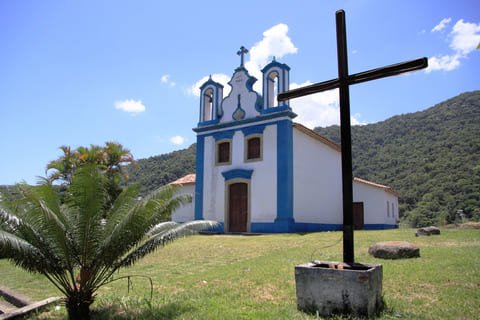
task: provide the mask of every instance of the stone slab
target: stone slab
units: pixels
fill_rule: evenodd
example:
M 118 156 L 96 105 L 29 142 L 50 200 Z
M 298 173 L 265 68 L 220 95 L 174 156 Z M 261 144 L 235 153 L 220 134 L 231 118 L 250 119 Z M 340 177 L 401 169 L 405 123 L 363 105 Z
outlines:
M 370 246 L 368 250 L 369 254 L 377 258 L 386 259 L 398 259 L 413 258 L 420 257 L 420 248 L 415 245 L 405 241 L 388 241 L 386 242 L 380 242 Z
M 425 236 L 436 235 L 440 235 L 440 229 L 437 227 L 433 226 L 429 226 L 429 227 L 420 228 L 416 230 L 415 236 Z

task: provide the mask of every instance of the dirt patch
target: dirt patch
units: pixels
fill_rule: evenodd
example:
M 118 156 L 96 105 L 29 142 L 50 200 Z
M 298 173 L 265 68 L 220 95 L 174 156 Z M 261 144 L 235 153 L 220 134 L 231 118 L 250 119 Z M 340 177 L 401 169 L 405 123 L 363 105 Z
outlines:
M 276 294 L 277 291 L 278 293 L 278 288 L 270 284 L 266 284 L 264 285 L 256 288 L 253 295 L 255 299 L 256 300 L 264 302 L 270 302 L 268 303 L 278 304 L 281 299 Z
M 480 222 L 465 222 L 467 223 L 459 224 L 449 224 L 444 226 L 444 228 L 449 229 L 453 229 L 457 228 L 464 229 L 480 229 Z
M 469 222 L 459 225 L 460 228 L 465 229 L 480 229 L 480 222 Z

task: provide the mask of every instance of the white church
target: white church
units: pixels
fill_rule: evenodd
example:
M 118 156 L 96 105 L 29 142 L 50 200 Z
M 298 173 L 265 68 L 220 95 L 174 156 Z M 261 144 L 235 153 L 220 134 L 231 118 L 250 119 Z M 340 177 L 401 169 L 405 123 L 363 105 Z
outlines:
M 293 120 L 297 116 L 288 101 L 277 103 L 276 94 L 289 90 L 289 67 L 274 60 L 262 69 L 263 90 L 261 95 L 253 90 L 253 84 L 258 80 L 249 74 L 243 63 L 243 53 L 241 65 L 236 68 L 230 81 L 231 91 L 227 97 L 223 98 L 223 86 L 210 78 L 201 87 L 199 121 L 197 127 L 193 129 L 197 134 L 196 157 L 196 172 L 173 182 L 182 185 L 181 192 L 193 194 L 193 202 L 178 209 L 172 216 L 172 220 L 179 222 L 204 219 L 219 221 L 223 232 L 278 233 L 342 230 L 342 204 L 341 153 L 338 145 Z M 398 227 L 398 195 L 392 188 L 354 177 L 353 186 L 354 208 L 354 224 L 356 229 L 385 229 Z

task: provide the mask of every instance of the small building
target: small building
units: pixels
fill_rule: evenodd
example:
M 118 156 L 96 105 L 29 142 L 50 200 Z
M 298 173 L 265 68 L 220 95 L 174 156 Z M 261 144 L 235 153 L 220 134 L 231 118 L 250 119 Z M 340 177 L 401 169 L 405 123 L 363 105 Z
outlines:
M 223 98 L 223 86 L 210 78 L 201 87 L 198 125 L 193 130 L 197 133 L 195 186 L 193 191 L 193 175 L 185 177 L 188 182 L 175 181 L 184 186 L 183 192 L 192 192 L 194 199 L 192 206 L 185 206 L 173 214 L 172 219 L 179 222 L 206 219 L 220 222 L 224 232 L 254 232 L 267 233 L 341 230 L 343 221 L 342 204 L 341 153 L 338 145 L 293 120 L 297 116 L 288 101 L 276 102 L 276 95 L 289 89 L 289 67 L 274 60 L 262 69 L 263 90 L 261 95 L 253 90 L 253 84 L 258 80 L 250 75 L 243 65 L 243 58 L 242 64 L 236 68 L 230 81 L 231 91 L 227 97 Z M 389 187 L 356 178 L 353 184 L 354 208 L 354 222 L 357 229 L 384 229 L 397 227 L 398 209 L 398 195 Z
M 171 184 L 175 185 L 179 185 L 182 187 L 176 192 L 176 196 L 183 195 L 185 194 L 194 196 L 195 190 L 195 174 L 189 174 L 185 176 L 171 183 Z M 194 199 L 191 203 L 187 203 L 180 207 L 172 213 L 172 221 L 180 222 L 184 222 L 193 220 L 194 204 Z

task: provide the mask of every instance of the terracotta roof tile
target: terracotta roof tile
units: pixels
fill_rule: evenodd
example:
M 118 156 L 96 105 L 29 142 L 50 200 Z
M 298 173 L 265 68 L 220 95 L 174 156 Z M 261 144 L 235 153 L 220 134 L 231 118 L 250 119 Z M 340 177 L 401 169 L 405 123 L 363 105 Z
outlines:
M 397 192 L 390 187 L 388 186 L 383 185 L 366 180 L 356 177 L 354 177 L 354 181 L 362 183 L 375 187 L 383 189 L 387 192 L 388 192 L 398 197 L 399 196 L 398 192 Z
M 196 175 L 194 174 L 189 174 L 185 176 L 180 178 L 170 184 L 178 185 L 179 184 L 195 184 L 196 179 Z

